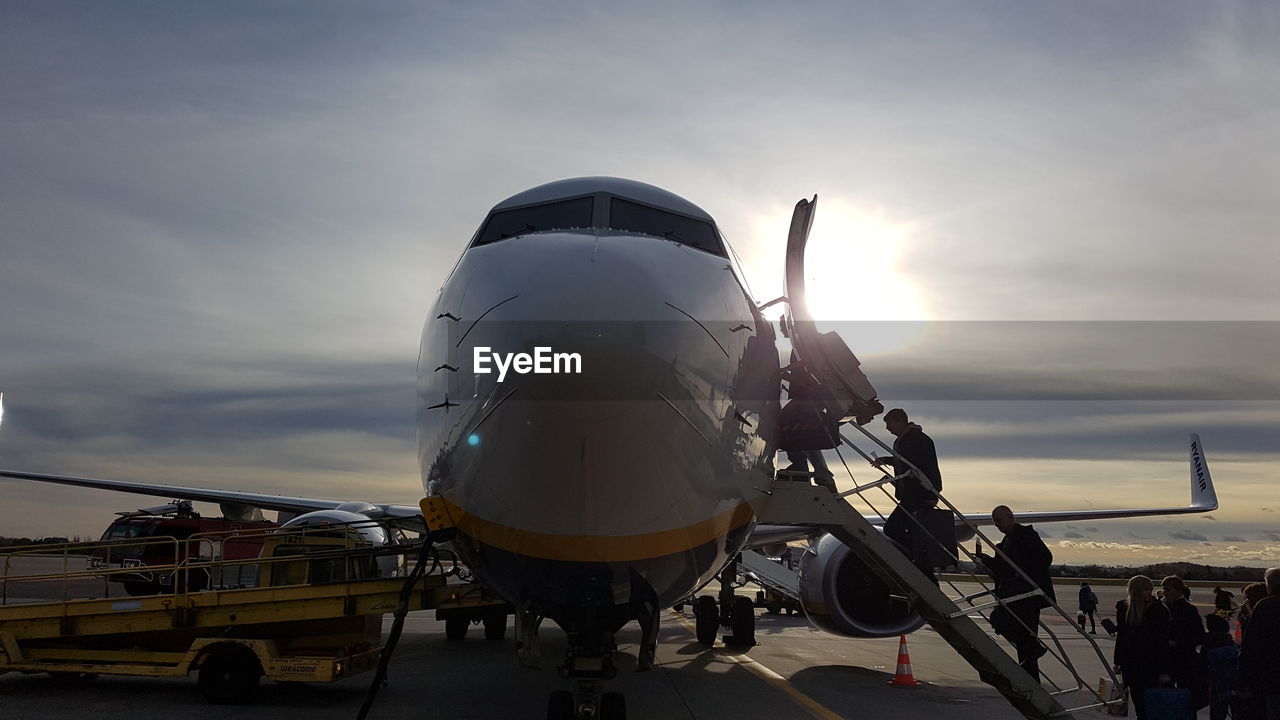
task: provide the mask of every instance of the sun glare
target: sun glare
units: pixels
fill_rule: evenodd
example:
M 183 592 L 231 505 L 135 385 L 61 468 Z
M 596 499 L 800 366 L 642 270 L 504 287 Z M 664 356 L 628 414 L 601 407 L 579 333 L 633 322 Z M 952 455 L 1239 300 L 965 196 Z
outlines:
M 901 257 L 913 230 L 912 225 L 835 202 L 819 203 L 806 252 L 806 291 L 811 313 L 822 330 L 837 330 L 857 353 L 866 354 L 898 350 L 922 336 L 928 315 L 918 288 L 900 270 Z

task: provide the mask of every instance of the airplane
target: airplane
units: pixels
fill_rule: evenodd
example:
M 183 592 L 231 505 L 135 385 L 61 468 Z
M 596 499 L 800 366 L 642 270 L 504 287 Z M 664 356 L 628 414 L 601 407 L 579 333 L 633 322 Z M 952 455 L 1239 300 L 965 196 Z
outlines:
M 547 183 L 512 196 L 492 207 L 445 280 L 425 320 L 418 354 L 416 416 L 421 483 L 428 497 L 437 499 L 454 523 L 453 546 L 477 578 L 517 608 L 517 639 L 531 643 L 543 617 L 559 625 L 570 639 L 561 676 L 579 681 L 578 696 L 560 690 L 551 698 L 549 717 L 571 717 L 582 707 L 605 720 L 626 715 L 619 693 L 595 697 L 594 681 L 612 676 L 614 635 L 634 619 L 643 631 L 637 667 L 648 670 L 655 658 L 659 615 L 720 574 L 743 549 L 814 534 L 795 526 L 757 525 L 750 502 L 775 481 L 774 457 L 779 450 L 780 364 L 774 327 L 761 310 L 781 302 L 786 310 L 779 326 L 822 389 L 825 406 L 841 420 L 864 425 L 881 409 L 873 388 L 838 335 L 817 333 L 804 300 L 803 256 L 817 198 L 799 202 L 791 223 L 784 298 L 759 304 L 746 289 L 741 268 L 710 214 L 678 195 L 648 184 L 614 177 L 582 177 Z M 0 470 L 2 477 L 219 503 L 228 511 L 258 508 L 298 514 L 289 524 L 375 520 L 389 525 L 426 531 L 421 507 L 311 498 Z M 833 582 L 802 597 L 806 613 L 820 628 L 853 637 L 889 637 L 921 627 L 920 617 L 907 610 L 891 618 L 869 617 Z M 1051 522 L 1210 512 L 1219 506 L 1198 437 L 1192 436 L 1192 499 L 1186 507 L 1019 512 L 1021 522 Z M 802 559 L 800 575 L 817 577 L 857 559 L 829 535 Z M 986 512 L 957 517 L 957 526 L 992 524 Z

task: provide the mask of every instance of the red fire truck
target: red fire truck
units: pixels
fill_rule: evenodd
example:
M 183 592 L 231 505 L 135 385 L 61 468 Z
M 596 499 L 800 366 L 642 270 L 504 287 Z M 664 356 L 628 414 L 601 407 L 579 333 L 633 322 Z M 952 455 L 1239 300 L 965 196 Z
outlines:
M 188 561 L 257 559 L 262 548 L 265 531 L 279 527 L 278 523 L 260 519 L 242 520 L 203 517 L 193 509 L 190 501 L 176 501 L 170 505 L 122 513 L 109 525 L 88 561 L 88 569 L 116 571 L 134 568 L 134 572 L 112 572 L 104 574 L 109 581 L 122 583 L 127 594 L 138 596 L 186 590 L 197 590 L 212 586 L 233 587 L 251 587 L 256 585 L 256 569 L 246 567 L 245 577 L 211 577 L 208 569 L 184 567 Z

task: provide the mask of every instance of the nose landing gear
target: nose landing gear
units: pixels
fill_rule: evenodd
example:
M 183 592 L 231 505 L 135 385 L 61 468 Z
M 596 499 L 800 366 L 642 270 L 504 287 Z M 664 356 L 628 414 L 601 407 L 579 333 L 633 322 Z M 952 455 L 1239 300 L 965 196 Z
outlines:
M 553 692 L 548 701 L 547 720 L 626 720 L 625 696 L 617 692 L 600 692 L 601 683 L 616 676 L 617 670 L 613 663 L 613 654 L 616 646 L 612 635 L 594 641 L 586 640 L 571 632 L 565 662 L 559 669 L 560 676 L 575 681 L 576 693 L 565 690 Z
M 625 698 L 620 692 L 606 692 L 598 695 L 593 683 L 579 682 L 578 697 L 568 690 L 555 691 L 551 694 L 548 704 L 547 720 L 627 720 Z M 584 684 L 592 686 L 584 688 Z

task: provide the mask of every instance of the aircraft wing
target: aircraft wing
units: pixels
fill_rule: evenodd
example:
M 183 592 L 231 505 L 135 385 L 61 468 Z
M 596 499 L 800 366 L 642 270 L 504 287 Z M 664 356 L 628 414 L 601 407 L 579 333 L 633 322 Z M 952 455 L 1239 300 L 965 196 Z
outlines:
M 365 503 L 340 500 L 309 498 L 159 484 L 122 481 L 0 470 L 0 478 L 9 478 L 131 493 L 168 498 L 175 498 L 223 504 L 235 504 L 270 510 L 303 513 L 319 510 L 346 509 L 353 505 L 361 506 L 353 509 L 374 519 L 384 519 L 395 521 L 410 529 L 416 529 L 423 524 L 420 507 L 416 506 Z
M 1014 508 L 1017 521 L 1024 524 L 1075 521 L 1101 520 L 1136 517 L 1204 513 L 1218 510 L 1219 504 L 1199 436 L 1193 432 L 1189 442 L 1191 496 L 1189 505 L 1180 507 L 1026 511 Z M 813 527 L 782 525 L 756 525 L 748 542 L 748 547 L 759 547 L 770 544 L 802 539 L 813 536 L 819 532 Z M 988 511 L 977 513 L 966 513 L 956 519 L 957 527 L 994 525 Z M 885 520 L 878 515 L 864 515 L 865 519 L 874 526 L 883 526 Z

